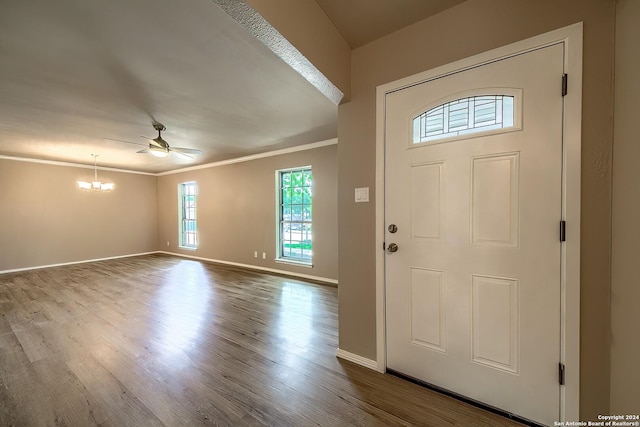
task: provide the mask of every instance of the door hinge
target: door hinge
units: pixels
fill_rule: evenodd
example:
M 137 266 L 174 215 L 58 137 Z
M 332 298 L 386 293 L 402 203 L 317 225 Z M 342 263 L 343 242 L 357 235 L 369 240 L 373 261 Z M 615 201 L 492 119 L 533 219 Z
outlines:
M 565 365 L 561 363 L 559 363 L 559 384 L 561 385 L 565 385 Z
M 386 249 L 386 242 L 383 242 L 382 247 L 383 251 L 387 250 Z
M 560 241 L 562 242 L 566 241 L 566 221 L 562 220 L 564 221 L 560 221 Z
M 563 97 L 567 95 L 568 91 L 568 76 L 565 72 L 562 77 L 562 95 Z

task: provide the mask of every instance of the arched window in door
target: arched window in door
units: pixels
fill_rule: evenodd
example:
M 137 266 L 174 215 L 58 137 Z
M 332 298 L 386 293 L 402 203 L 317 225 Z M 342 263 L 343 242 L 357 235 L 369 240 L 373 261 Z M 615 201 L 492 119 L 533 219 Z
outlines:
M 491 131 L 513 128 L 517 126 L 516 111 L 517 100 L 515 95 L 497 94 L 493 95 L 483 95 L 460 98 L 441 104 L 415 117 L 412 124 L 413 130 L 412 143 L 417 144 L 451 138 L 478 133 L 495 133 Z

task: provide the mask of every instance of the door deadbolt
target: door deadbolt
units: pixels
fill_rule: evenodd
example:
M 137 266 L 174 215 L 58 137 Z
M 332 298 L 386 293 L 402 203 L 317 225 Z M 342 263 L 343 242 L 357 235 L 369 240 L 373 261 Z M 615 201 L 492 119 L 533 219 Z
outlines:
M 396 233 L 398 231 L 398 227 L 394 224 L 390 224 L 388 227 L 388 231 L 391 233 Z
M 389 253 L 393 253 L 397 252 L 398 248 L 398 245 L 395 243 L 390 243 L 387 249 Z

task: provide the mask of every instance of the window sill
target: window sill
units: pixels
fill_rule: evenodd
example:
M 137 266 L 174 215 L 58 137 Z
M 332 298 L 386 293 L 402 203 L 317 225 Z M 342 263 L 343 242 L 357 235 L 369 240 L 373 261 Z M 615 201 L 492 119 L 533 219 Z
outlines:
M 197 251 L 197 249 L 199 248 L 195 247 L 179 246 L 178 249 L 185 250 L 193 251 Z
M 290 259 L 276 258 L 274 261 L 277 263 L 294 265 L 302 267 L 311 268 L 313 268 L 313 264 L 310 262 L 294 260 Z

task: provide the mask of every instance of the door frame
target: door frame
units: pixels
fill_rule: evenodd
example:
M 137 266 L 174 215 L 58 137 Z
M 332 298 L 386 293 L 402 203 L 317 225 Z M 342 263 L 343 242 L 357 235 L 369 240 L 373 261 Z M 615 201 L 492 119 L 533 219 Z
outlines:
M 583 27 L 582 22 L 466 58 L 379 86 L 376 95 L 376 184 L 375 197 L 376 203 L 376 309 L 376 367 L 379 372 L 386 372 L 385 263 L 385 252 L 383 248 L 385 234 L 385 137 L 386 95 L 425 82 L 547 46 L 560 43 L 564 44 L 564 71 L 569 77 L 569 90 L 564 99 L 563 139 L 562 203 L 563 219 L 567 224 L 567 238 L 561 249 L 561 289 L 560 293 L 561 319 L 561 352 L 559 362 L 565 364 L 565 384 L 560 389 L 560 404 L 561 420 L 579 419 L 580 355 L 580 240 L 581 144 Z M 561 89 L 561 76 L 558 76 L 558 91 Z

